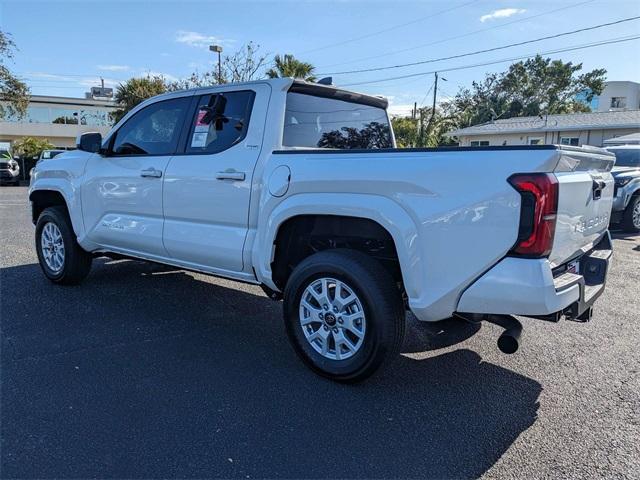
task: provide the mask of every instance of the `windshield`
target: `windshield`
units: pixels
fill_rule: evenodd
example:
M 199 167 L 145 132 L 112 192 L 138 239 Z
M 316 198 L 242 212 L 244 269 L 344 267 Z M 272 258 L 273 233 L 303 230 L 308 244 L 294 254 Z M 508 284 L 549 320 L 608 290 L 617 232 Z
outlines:
M 287 98 L 283 139 L 283 145 L 293 147 L 348 149 L 369 149 L 392 148 L 391 131 L 385 109 L 359 103 L 355 103 L 337 99 L 315 96 L 301 93 L 289 92 Z
M 60 154 L 64 152 L 62 151 L 46 150 L 42 152 L 42 159 L 51 159 Z
M 615 154 L 616 160 L 615 166 L 634 167 L 640 167 L 640 149 L 612 149 L 611 152 Z

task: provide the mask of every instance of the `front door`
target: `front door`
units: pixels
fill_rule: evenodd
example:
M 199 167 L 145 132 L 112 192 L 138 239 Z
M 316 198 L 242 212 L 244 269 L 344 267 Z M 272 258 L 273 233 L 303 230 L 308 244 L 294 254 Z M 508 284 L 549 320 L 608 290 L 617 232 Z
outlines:
M 167 257 L 162 241 L 163 218 L 162 201 L 163 177 L 171 157 L 175 153 L 186 113 L 191 100 L 189 96 L 157 102 L 145 107 L 134 114 L 111 136 L 107 153 L 103 155 L 95 154 L 89 159 L 86 169 L 86 178 L 82 185 L 82 204 L 83 216 L 88 239 L 107 249 L 147 257 Z
M 264 121 L 269 94 L 269 87 L 265 85 L 256 85 L 249 88 L 219 90 L 215 93 L 199 96 L 197 107 L 190 122 L 184 154 L 173 156 L 167 167 L 164 183 L 164 244 L 171 257 L 194 267 L 222 273 L 237 273 L 243 271 L 243 248 L 248 227 L 248 219 L 253 171 L 260 152 L 264 128 Z

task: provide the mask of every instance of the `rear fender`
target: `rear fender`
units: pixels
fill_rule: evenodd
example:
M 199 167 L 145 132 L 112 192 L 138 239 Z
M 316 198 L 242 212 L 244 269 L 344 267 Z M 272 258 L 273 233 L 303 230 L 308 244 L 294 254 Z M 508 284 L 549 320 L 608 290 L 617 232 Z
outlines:
M 404 286 L 409 297 L 418 297 L 423 288 L 420 272 L 422 268 L 416 224 L 402 207 L 385 197 L 362 194 L 298 194 L 287 198 L 273 209 L 270 214 L 259 219 L 256 239 L 252 253 L 252 263 L 255 267 L 258 280 L 273 289 L 278 290 L 272 279 L 271 265 L 274 252 L 274 243 L 280 226 L 290 218 L 301 215 L 334 215 L 358 218 L 365 218 L 376 222 L 388 231 L 394 241 L 401 268 Z

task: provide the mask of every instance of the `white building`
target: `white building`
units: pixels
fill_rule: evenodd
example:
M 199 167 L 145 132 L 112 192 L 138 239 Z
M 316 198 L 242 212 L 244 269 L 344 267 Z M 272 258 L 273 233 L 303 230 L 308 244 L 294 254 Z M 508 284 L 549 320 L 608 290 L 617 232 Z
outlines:
M 605 83 L 605 87 L 602 93 L 594 98 L 590 105 L 593 111 L 604 112 L 609 111 L 632 110 L 636 110 L 640 109 L 640 83 L 629 81 L 610 81 Z
M 44 96 L 37 96 L 33 95 L 30 100 L 26 115 L 22 118 L 11 117 L 2 119 L 0 123 L 0 150 L 9 150 L 10 145 L 18 139 L 29 136 L 47 140 L 58 148 L 74 148 L 76 136 L 80 133 L 90 131 L 96 131 L 106 135 L 113 123 L 110 113 L 116 109 L 116 105 L 113 101 L 88 98 L 75 98 Z

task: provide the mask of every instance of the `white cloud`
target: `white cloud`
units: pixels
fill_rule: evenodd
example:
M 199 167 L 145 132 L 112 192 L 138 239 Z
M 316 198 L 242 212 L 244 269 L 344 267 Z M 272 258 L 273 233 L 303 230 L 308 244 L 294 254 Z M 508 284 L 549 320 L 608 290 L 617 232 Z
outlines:
M 126 71 L 130 70 L 130 67 L 126 65 L 99 65 L 96 67 L 100 70 L 107 71 Z
M 85 87 L 97 87 L 101 86 L 101 82 L 100 78 L 96 77 L 87 77 L 78 80 L 78 84 Z M 103 78 L 105 87 L 116 88 L 121 82 L 121 80 L 114 79 L 108 78 Z
M 223 44 L 232 42 L 231 40 L 223 39 L 215 36 L 202 34 L 203 33 L 180 30 L 176 32 L 175 38 L 176 42 L 184 44 L 192 47 L 203 48 L 207 48 L 213 44 Z
M 414 106 L 413 104 L 395 104 L 391 101 L 388 108 L 388 112 L 391 117 L 402 116 L 400 117 L 406 116 L 410 116 Z
M 148 70 L 141 72 L 141 76 L 157 77 L 161 77 L 166 81 L 170 82 L 174 82 L 179 80 L 178 78 L 170 74 L 151 70 Z
M 507 8 L 503 9 L 499 9 L 494 11 L 489 14 L 482 15 L 480 18 L 480 21 L 483 22 L 500 18 L 506 18 L 510 17 L 514 15 L 525 13 L 526 11 L 525 9 L 511 8 Z

